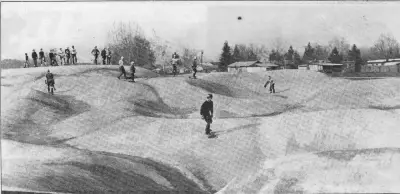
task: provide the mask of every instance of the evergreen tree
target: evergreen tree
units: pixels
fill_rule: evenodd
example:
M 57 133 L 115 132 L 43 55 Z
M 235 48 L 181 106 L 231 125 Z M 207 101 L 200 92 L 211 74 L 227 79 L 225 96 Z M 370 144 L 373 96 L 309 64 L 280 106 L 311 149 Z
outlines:
M 348 51 L 348 60 L 356 62 L 355 63 L 355 70 L 356 72 L 360 72 L 361 68 L 362 61 L 361 54 L 360 50 L 359 50 L 355 44 L 354 44 L 351 50 Z
M 285 59 L 288 60 L 293 61 L 294 57 L 293 59 L 294 55 L 294 51 L 291 45 L 290 47 L 286 54 L 285 55 Z
M 223 71 L 226 71 L 227 69 L 227 67 L 232 61 L 231 49 L 227 41 L 225 41 L 220 58 L 219 69 Z
M 314 53 L 315 49 L 311 46 L 310 41 L 305 49 L 305 51 L 303 57 L 303 61 L 311 61 L 315 59 L 316 59 L 315 56 L 315 51 Z
M 299 65 L 301 62 L 301 57 L 297 51 L 294 51 L 294 55 L 293 53 L 294 57 L 294 64 Z
M 269 62 L 273 62 L 276 61 L 276 53 L 274 49 L 272 49 L 271 53 L 269 55 Z
M 236 44 L 234 49 L 232 58 L 233 62 L 236 62 L 241 61 L 241 57 L 239 47 L 238 49 L 238 44 L 237 46 Z
M 339 52 L 335 46 L 331 53 L 329 57 L 328 56 L 328 60 L 332 63 L 341 63 L 343 59 L 343 58 L 339 53 Z

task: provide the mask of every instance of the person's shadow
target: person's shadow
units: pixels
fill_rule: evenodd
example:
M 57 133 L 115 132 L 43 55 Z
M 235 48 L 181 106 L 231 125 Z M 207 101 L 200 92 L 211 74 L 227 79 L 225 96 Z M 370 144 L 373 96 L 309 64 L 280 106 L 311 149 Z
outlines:
M 218 134 L 215 132 L 210 132 L 210 135 L 209 133 L 208 138 L 218 138 Z

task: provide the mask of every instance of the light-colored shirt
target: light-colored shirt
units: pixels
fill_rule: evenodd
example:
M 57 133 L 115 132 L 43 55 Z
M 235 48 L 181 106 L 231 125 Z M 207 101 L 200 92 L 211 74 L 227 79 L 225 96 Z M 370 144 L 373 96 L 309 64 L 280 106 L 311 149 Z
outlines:
M 120 60 L 119 63 L 120 66 L 123 66 L 123 60 Z
M 71 50 L 73 51 L 70 53 L 75 54 L 77 53 L 75 48 Z

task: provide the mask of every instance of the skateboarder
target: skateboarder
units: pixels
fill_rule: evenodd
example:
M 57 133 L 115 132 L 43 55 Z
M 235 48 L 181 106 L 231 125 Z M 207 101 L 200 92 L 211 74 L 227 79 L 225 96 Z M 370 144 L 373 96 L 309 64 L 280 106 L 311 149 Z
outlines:
M 192 67 L 193 71 L 193 78 L 196 79 L 197 67 L 197 57 L 195 57 L 193 63 Z
M 124 57 L 122 55 L 121 58 L 119 62 L 119 69 L 121 72 L 121 73 L 118 77 L 119 80 L 121 76 L 124 75 L 125 79 L 127 79 L 126 74 L 126 72 L 123 65 L 123 61 Z
M 265 85 L 264 86 L 264 87 L 269 89 L 270 93 L 275 93 L 274 84 L 275 84 L 272 79 L 271 76 L 268 76 L 269 78 Z
M 32 57 L 34 64 L 35 67 L 37 67 L 37 59 L 38 57 L 36 51 L 35 53 L 35 49 L 33 49 L 32 53 Z
M 136 71 L 133 60 L 131 63 L 130 69 L 131 73 L 131 78 L 134 83 L 135 81 L 134 79 L 135 69 Z
M 55 90 L 56 90 L 55 87 L 54 75 L 49 71 L 51 70 L 48 70 L 46 76 L 46 83 L 48 87 L 48 91 L 50 94 L 50 87 L 51 85 L 54 89 Z
M 212 94 L 210 94 L 207 96 L 207 100 L 203 103 L 201 107 L 200 114 L 202 115 L 202 119 L 204 119 L 206 121 L 207 125 L 206 124 L 205 134 L 210 135 L 210 134 L 212 130 L 210 128 L 210 124 L 212 123 L 213 113 L 213 107 Z

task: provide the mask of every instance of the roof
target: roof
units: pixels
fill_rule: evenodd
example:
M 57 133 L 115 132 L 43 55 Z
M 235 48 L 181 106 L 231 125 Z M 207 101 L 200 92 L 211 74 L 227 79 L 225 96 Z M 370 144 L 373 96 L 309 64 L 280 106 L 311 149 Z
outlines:
M 278 67 L 280 66 L 272 63 L 259 63 L 261 64 L 256 64 L 256 66 L 263 67 Z
M 370 60 L 366 62 L 368 63 L 379 63 L 386 62 L 386 59 L 379 59 L 377 60 Z M 393 59 L 388 59 L 389 62 L 396 61 L 400 61 L 400 58 L 397 58 Z
M 229 65 L 227 66 L 230 67 L 248 67 L 253 66 L 257 63 L 261 63 L 258 61 L 244 61 L 240 62 L 236 62 Z
M 342 66 L 343 64 L 329 63 L 322 63 L 317 65 L 321 66 Z
M 396 61 L 398 62 L 386 62 L 382 65 L 387 66 L 388 66 L 400 64 L 400 61 Z

